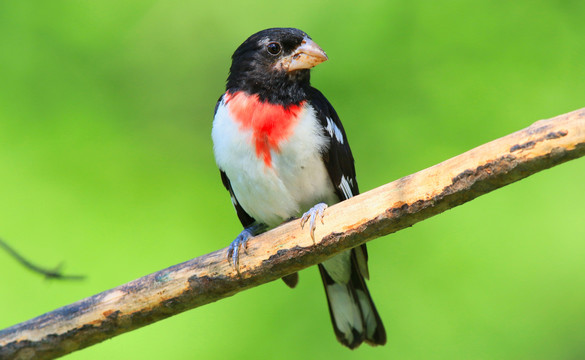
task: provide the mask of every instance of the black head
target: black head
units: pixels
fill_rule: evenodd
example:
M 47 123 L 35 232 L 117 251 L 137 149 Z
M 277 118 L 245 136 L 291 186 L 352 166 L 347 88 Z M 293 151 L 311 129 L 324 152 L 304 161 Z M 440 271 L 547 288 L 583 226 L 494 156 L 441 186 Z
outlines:
M 309 36 L 300 30 L 292 28 L 271 28 L 259 32 L 251 36 L 239 46 L 232 56 L 232 63 L 228 77 L 226 89 L 233 92 L 238 91 L 245 91 L 251 94 L 257 94 L 261 100 L 273 103 L 288 104 L 298 103 L 306 98 L 306 91 L 310 86 L 310 68 L 326 60 L 327 56 L 321 48 L 311 40 Z

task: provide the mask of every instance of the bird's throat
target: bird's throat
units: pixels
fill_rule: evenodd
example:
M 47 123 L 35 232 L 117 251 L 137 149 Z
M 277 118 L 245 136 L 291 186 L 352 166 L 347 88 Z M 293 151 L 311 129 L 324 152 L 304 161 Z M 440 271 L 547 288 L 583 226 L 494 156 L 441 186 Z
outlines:
M 279 152 L 279 144 L 291 135 L 303 109 L 305 102 L 303 101 L 298 104 L 292 104 L 287 106 L 279 104 L 273 104 L 260 100 L 258 95 L 250 95 L 242 91 L 233 93 L 227 92 L 224 98 L 224 101 L 228 109 L 230 114 L 236 122 L 240 124 L 242 130 L 247 130 L 252 131 L 252 141 L 255 148 L 256 156 L 264 162 L 267 167 L 271 167 L 272 163 L 272 152 Z

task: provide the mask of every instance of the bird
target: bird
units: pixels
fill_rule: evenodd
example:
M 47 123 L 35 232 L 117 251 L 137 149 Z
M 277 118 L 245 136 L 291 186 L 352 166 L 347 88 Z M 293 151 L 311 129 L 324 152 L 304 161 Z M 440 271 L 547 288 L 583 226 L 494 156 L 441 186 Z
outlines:
M 326 54 L 305 32 L 295 28 L 270 28 L 258 32 L 248 37 L 233 53 L 225 90 L 216 104 L 212 129 L 213 151 L 223 184 L 228 192 L 239 219 L 244 228 L 228 247 L 228 257 L 237 271 L 239 264 L 239 257 L 249 239 L 294 218 L 301 217 L 301 226 L 309 225 L 308 235 L 314 239 L 314 230 L 319 219 L 322 223 L 326 207 L 359 194 L 353 157 L 346 134 L 338 115 L 324 95 L 310 84 L 311 68 L 329 59 Z M 318 265 L 324 286 L 334 331 L 339 342 L 352 350 L 364 342 L 373 346 L 386 344 L 385 329 L 365 283 L 369 277 L 367 248 L 364 244 L 333 257 Z M 298 283 L 298 273 L 283 277 L 284 282 L 293 289 Z

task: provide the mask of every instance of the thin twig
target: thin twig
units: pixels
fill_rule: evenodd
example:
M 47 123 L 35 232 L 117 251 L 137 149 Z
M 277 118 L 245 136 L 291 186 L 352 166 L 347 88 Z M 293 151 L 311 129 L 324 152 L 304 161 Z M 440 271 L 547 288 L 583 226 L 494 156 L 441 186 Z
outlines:
M 82 280 L 86 277 L 82 275 L 65 275 L 61 273 L 62 264 L 60 264 L 53 270 L 44 268 L 34 264 L 25 258 L 21 255 L 4 241 L 4 240 L 0 238 L 0 246 L 10 255 L 14 258 L 21 264 L 28 269 L 36 273 L 43 275 L 47 279 L 72 280 Z

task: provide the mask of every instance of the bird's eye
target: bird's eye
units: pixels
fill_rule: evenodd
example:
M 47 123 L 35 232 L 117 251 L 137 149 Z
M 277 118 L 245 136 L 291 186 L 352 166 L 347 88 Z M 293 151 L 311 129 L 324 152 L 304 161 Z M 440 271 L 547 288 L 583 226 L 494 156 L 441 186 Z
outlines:
M 277 42 L 272 42 L 268 44 L 267 45 L 267 50 L 270 54 L 274 55 L 278 55 L 281 51 L 281 45 Z

